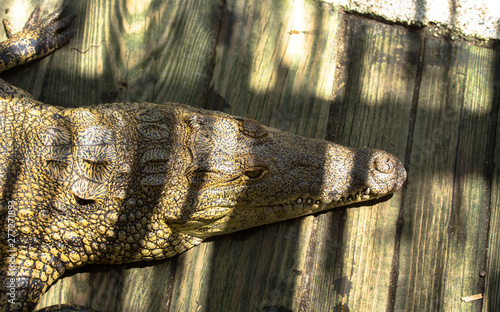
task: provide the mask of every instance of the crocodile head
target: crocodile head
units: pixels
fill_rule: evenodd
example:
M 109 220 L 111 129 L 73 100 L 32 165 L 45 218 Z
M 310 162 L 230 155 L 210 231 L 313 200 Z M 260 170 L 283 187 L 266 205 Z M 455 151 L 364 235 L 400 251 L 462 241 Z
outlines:
M 400 189 L 406 178 L 406 172 L 400 161 L 392 155 L 384 151 L 364 148 L 356 149 L 346 147 L 326 141 L 306 138 L 263 126 L 255 120 L 233 117 L 217 113 L 206 112 L 189 116 L 187 123 L 192 131 L 187 144 L 193 161 L 186 167 L 185 174 L 190 191 L 187 195 L 190 206 L 184 214 L 182 222 L 172 224 L 178 229 L 193 236 L 204 237 L 232 232 L 252 227 L 293 218 L 341 206 L 379 198 L 390 194 Z

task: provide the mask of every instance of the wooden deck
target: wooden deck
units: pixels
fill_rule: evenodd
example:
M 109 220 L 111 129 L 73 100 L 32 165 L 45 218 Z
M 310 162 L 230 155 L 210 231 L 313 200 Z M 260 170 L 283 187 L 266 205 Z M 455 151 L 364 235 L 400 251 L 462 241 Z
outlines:
M 69 44 L 43 60 L 3 74 L 4 79 L 32 93 L 38 99 L 54 105 L 77 106 L 114 101 L 180 102 L 254 118 L 268 125 L 310 137 L 325 138 L 344 145 L 385 149 L 399 157 L 408 169 L 408 180 L 403 190 L 387 200 L 365 206 L 342 209 L 212 239 L 175 258 L 159 262 L 117 266 L 92 266 L 69 274 L 50 289 L 38 307 L 60 303 L 76 303 L 104 311 L 470 311 L 500 311 L 500 51 L 453 41 L 343 13 L 327 4 L 310 0 L 222 0 L 218 1 L 182 0 L 76 0 L 68 2 L 68 13 L 78 14 L 71 27 L 77 33 Z M 21 26 L 37 1 L 0 1 L 0 15 Z M 41 1 L 46 14 L 62 3 L 58 0 Z M 466 303 L 459 298 L 482 293 L 484 299 Z

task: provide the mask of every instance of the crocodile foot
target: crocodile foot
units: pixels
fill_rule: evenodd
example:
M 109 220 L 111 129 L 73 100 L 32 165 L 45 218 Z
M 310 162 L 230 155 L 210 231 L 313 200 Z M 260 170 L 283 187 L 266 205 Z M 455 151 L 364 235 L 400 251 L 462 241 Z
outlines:
M 37 5 L 22 30 L 16 32 L 12 24 L 4 19 L 3 22 L 8 39 L 0 44 L 0 54 L 2 57 L 0 60 L 0 72 L 15 66 L 26 63 L 35 59 L 43 57 L 67 43 L 74 34 L 74 30 L 69 30 L 63 31 L 71 22 L 75 18 L 75 14 L 60 18 L 66 7 L 62 6 L 45 18 L 40 21 L 40 9 Z

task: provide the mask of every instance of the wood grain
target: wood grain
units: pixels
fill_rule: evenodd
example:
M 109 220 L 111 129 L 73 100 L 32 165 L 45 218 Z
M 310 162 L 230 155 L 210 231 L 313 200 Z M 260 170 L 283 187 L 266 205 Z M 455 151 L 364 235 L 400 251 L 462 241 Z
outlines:
M 459 297 L 475 294 L 482 291 L 480 273 L 484 264 L 483 252 L 487 243 L 485 237 L 488 227 L 488 211 L 489 193 L 485 192 L 485 152 L 487 148 L 488 114 L 492 106 L 492 94 L 488 87 L 493 82 L 493 51 L 466 45 L 452 45 L 437 39 L 426 39 L 420 90 L 415 118 L 415 127 L 411 152 L 407 193 L 404 204 L 404 226 L 401 238 L 400 265 L 395 310 L 416 311 L 429 310 L 458 311 L 474 311 L 482 306 L 480 301 L 464 304 Z
M 485 295 L 483 301 L 483 311 L 491 311 L 497 309 L 500 305 L 500 164 L 500 144 L 496 143 L 500 138 L 500 110 L 499 87 L 498 82 L 490 89 L 494 97 L 494 100 L 492 108 L 489 114 L 490 118 L 488 141 L 488 150 L 486 155 L 493 161 L 488 160 L 486 172 L 491 178 L 491 183 L 485 191 L 491 190 L 490 217 L 489 239 L 486 251 L 487 255 L 487 262 L 485 270 L 480 272 L 480 276 L 486 276 L 485 287 Z M 500 55 L 495 55 L 494 72 L 495 78 L 494 82 L 500 81 L 499 63 Z
M 423 33 L 346 14 L 321 1 L 303 0 L 256 1 L 252 0 L 202 1 L 116 0 L 68 1 L 67 13 L 78 15 L 70 27 L 77 31 L 69 44 L 46 58 L 2 74 L 2 78 L 26 90 L 45 103 L 69 107 L 116 101 L 180 102 L 256 119 L 265 124 L 309 137 L 326 138 L 347 146 L 380 148 L 389 151 L 405 162 L 409 175 L 404 190 L 386 200 L 217 237 L 177 257 L 160 262 L 113 266 L 91 266 L 69 273 L 45 294 L 39 307 L 61 303 L 75 303 L 106 311 L 495 311 L 500 306 L 500 179 L 499 52 L 466 43 L 428 37 Z M 19 29 L 38 1 L 0 1 L 0 18 L 9 18 Z M 45 0 L 40 3 L 45 15 L 62 4 L 62 0 Z M 459 298 L 482 293 L 485 299 L 465 303 Z
M 402 29 L 346 16 L 343 28 L 343 45 L 341 49 L 343 55 L 339 63 L 339 74 L 333 100 L 328 138 L 341 144 L 358 147 L 368 146 L 390 151 L 403 161 L 405 157 L 409 123 L 417 68 L 420 40 L 419 36 Z M 327 225 L 319 234 L 323 241 L 319 244 L 317 262 L 323 264 L 323 271 L 317 271 L 315 281 L 322 281 L 316 285 L 313 293 L 320 293 L 328 288 L 330 296 L 335 296 L 340 305 L 352 311 L 382 311 L 386 305 L 391 283 L 391 267 L 394 256 L 397 220 L 401 206 L 401 197 L 403 193 L 399 192 L 389 200 L 373 205 L 345 210 L 344 221 L 336 220 L 329 216 L 320 216 Z M 336 227 L 341 227 L 341 240 L 337 241 L 338 249 L 332 251 L 330 247 L 334 239 L 329 232 Z M 315 300 L 315 304 L 325 311 L 333 308 L 324 300 Z

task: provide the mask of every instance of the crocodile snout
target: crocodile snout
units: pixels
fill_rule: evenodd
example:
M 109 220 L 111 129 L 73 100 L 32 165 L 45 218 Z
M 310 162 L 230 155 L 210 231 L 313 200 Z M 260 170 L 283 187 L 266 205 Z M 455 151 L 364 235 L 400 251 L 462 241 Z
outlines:
M 360 149 L 352 149 L 329 143 L 327 157 L 325 164 L 325 171 L 321 200 L 333 206 L 339 206 L 357 202 L 369 200 L 382 197 L 397 191 L 402 187 L 407 175 L 406 171 L 402 163 L 393 155 L 384 151 L 380 150 L 364 148 Z

